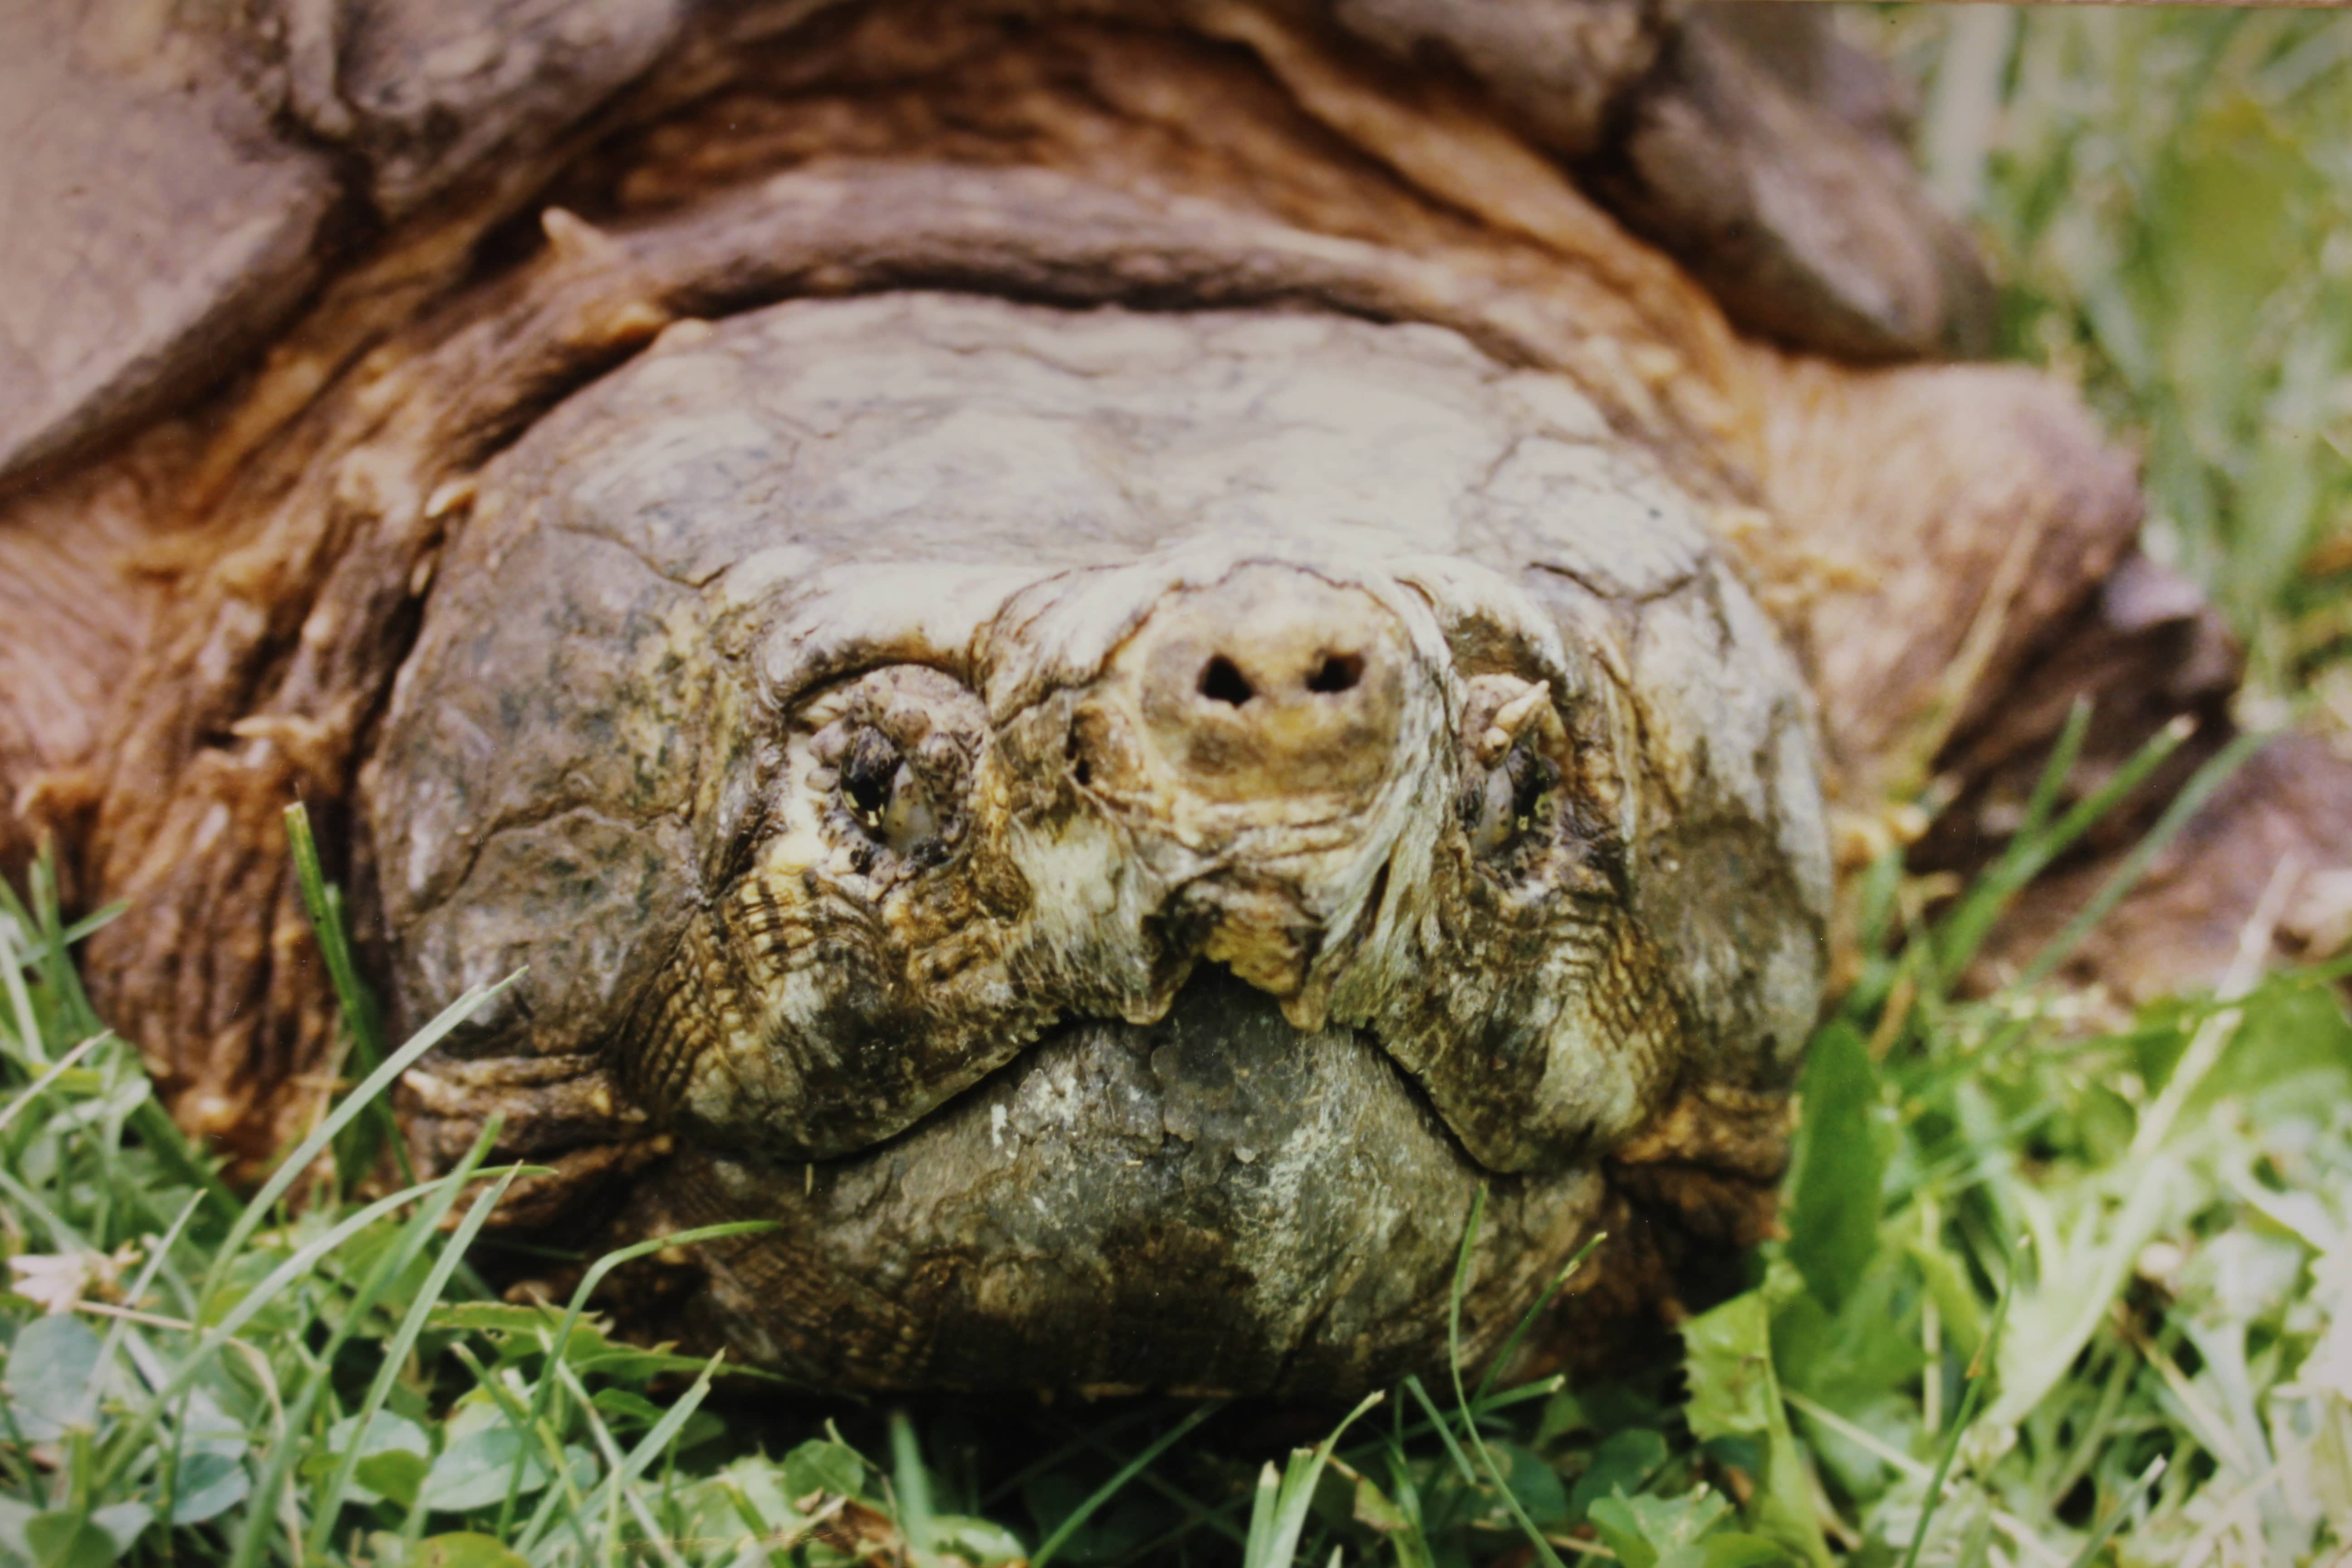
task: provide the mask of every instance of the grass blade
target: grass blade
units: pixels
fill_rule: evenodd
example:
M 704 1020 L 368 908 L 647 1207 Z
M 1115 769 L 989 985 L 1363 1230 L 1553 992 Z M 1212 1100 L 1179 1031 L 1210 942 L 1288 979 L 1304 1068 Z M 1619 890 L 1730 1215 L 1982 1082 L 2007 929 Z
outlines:
M 280 1164 L 260 1191 L 247 1204 L 222 1245 L 199 1295 L 208 1299 L 231 1263 L 274 1209 L 277 1203 L 341 1130 L 359 1115 L 399 1077 L 478 1009 L 521 977 L 520 970 L 491 985 L 471 989 L 451 1005 L 358 1085 Z
M 2169 1462 L 2168 1456 L 2158 1455 L 2145 1468 L 2140 1475 L 2097 1526 L 2086 1542 L 2069 1563 L 2068 1568 L 2089 1568 L 2132 1510 L 2166 1472 Z
M 1473 1251 L 1487 1194 L 1483 1184 L 1475 1198 L 1459 1252 L 1449 1300 L 1448 1324 L 1448 1363 L 1456 1403 L 1467 1440 L 1505 1506 L 1546 1568 L 1562 1568 L 1556 1552 L 1528 1514 L 1499 1469 L 1478 1428 L 1477 1418 L 1465 1394 L 1461 1373 L 1461 1307 L 1466 1289 Z M 1583 1251 L 1570 1265 L 1581 1260 Z
M 1968 968 L 2000 917 L 2021 890 L 2136 789 L 2194 732 L 2194 723 L 2183 716 L 2152 736 L 2105 784 L 2070 809 L 2054 826 L 2030 835 L 2021 829 L 1992 867 L 1983 873 L 1937 933 L 1933 945 L 1937 974 L 1946 985 Z M 2055 753 L 2037 784 L 2034 797 L 2041 800 L 2061 757 Z
M 596 1489 L 589 1494 L 583 1512 L 601 1507 L 607 1518 L 605 1547 L 609 1554 L 619 1547 L 614 1509 L 625 1502 L 646 1536 L 646 1542 L 667 1563 L 678 1561 L 634 1491 L 635 1482 L 657 1457 L 666 1452 L 688 1420 L 705 1399 L 725 1355 L 722 1350 L 706 1363 L 696 1381 L 626 1454 L 623 1454 L 595 1408 L 586 1390 L 569 1367 L 559 1363 L 554 1371 L 570 1384 L 599 1447 L 604 1449 L 610 1469 Z M 518 1548 L 528 1552 L 528 1540 Z
M 1967 1389 L 1927 1485 L 1914 1537 L 1903 1561 L 1902 1568 L 1916 1568 L 1934 1515 L 1940 1503 L 1946 1480 L 1990 1380 L 1994 1358 L 2013 1298 L 2020 1270 L 2018 1259 L 2013 1256 L 1987 1331 L 1968 1369 Z M 2016 1248 L 2021 1254 L 2031 1244 L 2030 1237 Z
M 351 945 L 339 890 L 327 883 L 304 805 L 298 802 L 286 807 L 284 816 L 299 889 L 341 1008 L 342 1026 L 363 1071 L 373 1072 L 383 1058 L 381 1015 L 373 994 L 360 977 Z M 414 1184 L 416 1174 L 388 1102 L 370 1100 L 370 1110 L 352 1127 L 352 1137 L 337 1145 L 338 1166 L 346 1184 L 366 1173 L 383 1145 L 391 1146 L 404 1183 Z
M 92 1051 L 101 1045 L 117 1038 L 109 1031 L 89 1037 L 47 1068 L 25 1089 L 0 1110 L 0 1129 L 5 1129 L 22 1110 L 40 1098 L 52 1086 Z
M 18 1038 L 36 1068 L 46 1064 L 30 995 L 23 983 L 22 967 L 35 965 L 58 1004 L 68 1037 L 110 1037 L 90 1005 L 68 951 L 71 944 L 120 912 L 116 905 L 68 927 L 58 904 L 52 849 L 46 844 L 31 875 L 32 907 L 19 901 L 4 879 L 0 880 L 0 988 L 5 988 L 16 1016 Z M 152 1095 L 132 1110 L 130 1126 L 141 1142 L 175 1179 L 205 1193 L 210 1205 L 226 1217 L 238 1213 L 239 1200 Z M 38 939 L 29 950 L 11 937 L 11 924 L 23 939 Z
M 1487 1396 L 1493 1383 L 1549 1303 L 1597 1247 L 1607 1239 L 1607 1232 L 1597 1232 L 1568 1260 L 1524 1313 L 1492 1359 L 1469 1404 L 1483 1415 L 1488 1408 Z
M 2249 733 L 2238 735 L 2193 773 L 2155 824 L 2090 900 L 2032 959 L 2015 984 L 2021 988 L 2036 984 L 2056 971 L 2088 934 L 2137 886 L 2154 862 L 2247 759 L 2271 737 Z
M 1290 1568 L 1317 1486 L 1340 1437 L 1360 1417 L 1386 1396 L 1378 1391 L 1363 1399 L 1313 1450 L 1295 1449 L 1278 1477 L 1270 1460 L 1263 1469 L 1255 1497 L 1243 1568 Z
M 236 1332 L 272 1304 L 286 1288 L 305 1276 L 318 1261 L 370 1224 L 428 1190 L 419 1186 L 379 1199 L 308 1243 L 245 1295 L 218 1322 L 202 1328 L 194 1344 L 157 1388 L 154 1399 L 109 1438 L 109 1455 L 100 1474 L 100 1484 L 113 1481 L 137 1458 L 166 1404 L 187 1387 L 224 1346 L 234 1342 Z M 195 1300 L 199 1311 L 211 1296 L 200 1290 Z
M 442 1250 L 391 1340 L 384 1345 L 380 1366 L 354 1413 L 354 1431 L 363 1436 L 384 1405 L 393 1385 L 464 1254 L 509 1186 L 526 1168 L 519 1164 L 507 1169 L 478 1195 Z M 341 1458 L 324 1492 L 340 1500 L 358 1464 L 359 1447 L 356 1443 Z M 314 1521 L 311 1538 L 324 1541 L 324 1531 Z
M 628 1262 L 671 1247 L 683 1247 L 728 1237 L 758 1233 L 775 1228 L 772 1221 L 737 1221 L 694 1228 L 649 1239 L 607 1253 L 590 1267 L 578 1285 L 548 1347 L 549 1374 L 542 1377 L 534 1394 L 530 1414 L 534 1424 L 548 1420 L 553 1408 L 558 1380 L 551 1373 L 562 1363 L 593 1292 L 613 1270 Z M 523 1450 L 519 1447 L 510 1479 L 509 1494 L 498 1518 L 498 1534 L 503 1539 L 510 1528 L 525 1468 Z
M 889 1414 L 888 1434 L 892 1453 L 893 1489 L 898 1531 L 910 1553 L 921 1554 L 930 1552 L 936 1534 L 929 1476 L 922 1462 L 919 1439 L 904 1409 L 895 1409 Z
M 380 1258 L 343 1313 L 342 1320 L 321 1356 L 322 1368 L 312 1387 L 325 1389 L 337 1352 L 350 1332 L 437 1234 L 442 1222 L 489 1152 L 503 1127 L 502 1120 L 494 1114 L 483 1127 L 474 1144 L 447 1175 L 432 1184 L 428 1197 L 404 1226 L 399 1239 Z M 313 1525 L 304 1545 L 310 1560 L 323 1560 L 331 1534 L 361 1457 L 357 1441 L 312 1495 Z M 353 1430 L 363 1440 L 373 1416 L 368 1414 Z
M 1158 1412 L 1148 1403 L 1127 1410 L 1026 1465 L 990 1489 L 978 1500 L 984 1509 L 1019 1493 L 1022 1488 L 1037 1476 L 1056 1468 L 1076 1456 L 1092 1450 L 1108 1450 L 1108 1440 L 1145 1421 Z
M 1226 1401 L 1213 1400 L 1196 1407 L 1168 1431 L 1150 1444 L 1085 1500 L 1055 1527 L 1030 1558 L 1029 1568 L 1045 1568 L 1073 1535 L 1107 1503 L 1177 1442 L 1223 1407 Z

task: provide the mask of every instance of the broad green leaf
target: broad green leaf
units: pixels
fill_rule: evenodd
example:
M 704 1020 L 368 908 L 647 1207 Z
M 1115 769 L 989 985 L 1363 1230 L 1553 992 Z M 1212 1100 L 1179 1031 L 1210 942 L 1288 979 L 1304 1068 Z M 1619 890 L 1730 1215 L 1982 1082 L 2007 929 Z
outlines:
M 1774 1366 L 1783 1391 L 1800 1394 L 1884 1439 L 1899 1452 L 1906 1451 L 1918 1423 L 1917 1384 L 1927 1362 L 1918 1330 L 1920 1291 L 1909 1251 L 1890 1246 L 1880 1249 L 1839 1312 L 1833 1314 L 1795 1279 L 1787 1262 L 1776 1262 L 1768 1279 Z M 1818 1460 L 1848 1494 L 1862 1500 L 1876 1496 L 1889 1478 L 1879 1455 L 1834 1427 L 1816 1422 L 1798 1426 Z
M 132 1500 L 114 1503 L 96 1510 L 90 1518 L 111 1540 L 119 1554 L 128 1553 L 153 1520 L 152 1510 L 144 1503 Z
M 935 1515 L 931 1521 L 933 1550 L 982 1568 L 1025 1560 L 1028 1549 L 1011 1531 L 989 1520 L 961 1515 Z
M 1590 1433 L 1602 1437 L 1637 1426 L 1662 1428 L 1670 1423 L 1673 1408 L 1648 1387 L 1621 1380 L 1593 1380 L 1563 1390 L 1549 1399 L 1533 1440 L 1539 1449 L 1576 1434 Z
M 1842 1020 L 1825 1027 L 1813 1038 L 1799 1085 L 1801 1113 L 1792 1148 L 1786 1211 L 1787 1254 L 1811 1292 L 1832 1311 L 1842 1308 L 1875 1251 L 1885 1167 L 1873 1115 L 1878 1100 L 1876 1074 L 1861 1034 Z
M 1349 1501 L 1349 1518 L 1384 1535 L 1404 1531 L 1411 1527 L 1412 1520 L 1369 1476 L 1355 1474 Z
M 1750 1290 L 1684 1324 L 1690 1396 L 1685 1412 L 1693 1434 L 1701 1438 L 1743 1438 L 1754 1442 L 1764 1456 L 1760 1484 L 1746 1511 L 1754 1531 L 1775 1540 L 1816 1568 L 1826 1568 L 1830 1562 L 1772 1364 L 1769 1310 L 1762 1290 Z
M 1636 1496 L 1665 1462 L 1670 1449 L 1662 1432 L 1640 1426 L 1613 1434 L 1594 1448 L 1586 1470 L 1569 1495 L 1567 1518 L 1571 1521 L 1583 1520 L 1595 1503 L 1619 1491 Z
M 346 1487 L 344 1496 L 352 1502 L 373 1503 L 388 1494 L 405 1505 L 415 1500 L 417 1482 L 409 1479 L 404 1491 L 389 1494 L 368 1479 L 372 1466 L 377 1467 L 374 1473 L 394 1479 L 408 1477 L 411 1467 L 420 1478 L 430 1466 L 433 1447 L 427 1432 L 415 1421 L 381 1409 L 370 1419 L 363 1437 L 358 1433 L 359 1415 L 346 1415 L 332 1425 L 326 1446 L 305 1460 L 300 1473 L 314 1483 L 331 1475 L 346 1455 L 355 1450 L 360 1458 L 353 1475 L 357 1484 Z M 390 1456 L 400 1456 L 411 1464 L 384 1468 L 376 1462 Z
M 26 1524 L 41 1511 L 37 1507 L 12 1498 L 0 1495 L 0 1563 L 11 1563 L 30 1560 L 31 1550 L 25 1532 Z M 0 912 L 0 921 L 6 919 L 5 912 Z M 0 953 L 0 959 L 5 959 L 5 953 Z
M 179 1457 L 172 1485 L 171 1519 L 174 1524 L 192 1524 L 215 1518 L 246 1499 L 252 1489 L 252 1479 L 244 1464 L 253 1441 L 244 1423 L 227 1414 L 210 1387 L 200 1385 L 189 1390 L 177 1403 L 172 1446 Z
M 37 1568 L 109 1568 L 122 1553 L 110 1534 L 87 1514 L 70 1510 L 43 1512 L 28 1520 L 24 1527 L 31 1563 Z
M 55 1313 L 34 1320 L 18 1333 L 0 1382 L 17 1428 L 32 1442 L 56 1441 L 69 1428 L 95 1429 L 100 1398 L 98 1372 L 102 1342 L 78 1316 Z
M 426 1538 L 420 1542 L 411 1561 L 415 1568 L 530 1568 L 528 1561 L 489 1535 L 472 1532 L 452 1532 Z
M 1727 1516 L 1730 1505 L 1719 1495 L 1703 1485 L 1679 1497 L 1664 1498 L 1618 1492 L 1594 1501 L 1587 1516 L 1602 1541 L 1628 1568 L 1656 1568 L 1663 1558 L 1696 1543 Z
M 1772 1565 L 1797 1562 L 1780 1543 L 1763 1537 L 1723 1530 L 1694 1544 L 1678 1548 L 1661 1558 L 1659 1568 L 1769 1568 Z
M 494 1414 L 494 1419 L 457 1437 L 432 1463 L 418 1494 L 421 1506 L 438 1511 L 462 1512 L 500 1502 L 508 1494 L 511 1479 L 518 1495 L 530 1495 L 549 1485 L 554 1478 L 541 1443 Z M 593 1479 L 594 1467 L 583 1449 L 567 1448 L 567 1460 L 577 1476 L 586 1465 L 586 1474 Z
M 786 1455 L 783 1464 L 783 1477 L 787 1496 L 795 1501 L 818 1494 L 855 1498 L 862 1494 L 866 1474 L 865 1463 L 856 1451 L 845 1444 L 828 1440 L 812 1440 L 802 1444 Z
M 40 1568 L 106 1568 L 128 1553 L 152 1520 L 152 1511 L 142 1503 L 128 1500 L 87 1514 L 68 1509 L 37 1514 L 24 1522 L 24 1535 L 31 1561 Z
M 1762 1293 L 1751 1290 L 1684 1324 L 1690 1393 L 1685 1410 L 1693 1434 L 1702 1439 L 1727 1436 L 1762 1437 L 1770 1432 L 1779 1403 L 1769 1331 L 1769 1317 Z
M 1775 1264 L 1766 1276 L 1774 1367 L 1781 1385 L 1842 1410 L 1860 1406 L 1885 1394 L 1910 1390 L 1925 1360 L 1916 1330 L 1918 1301 L 1917 1276 L 1907 1251 L 1890 1247 L 1879 1254 L 1849 1291 L 1843 1310 L 1832 1313 L 1814 1294 L 1790 1278 L 1787 1264 Z
M 2210 1071 L 2191 1092 L 2183 1109 L 2183 1121 L 2197 1118 L 2223 1099 L 2236 1100 L 2259 1117 L 2311 1113 L 2352 1094 L 2352 1025 L 2335 989 L 2284 976 L 2259 988 L 2242 1003 L 2238 1031 Z
M 1505 1481 L 1527 1516 L 1541 1528 L 1551 1529 L 1564 1526 L 1570 1519 L 1568 1492 L 1558 1472 L 1528 1448 L 1507 1442 L 1490 1442 L 1487 1447 L 1503 1470 Z
M 175 1525 L 195 1524 L 217 1517 L 249 1496 L 252 1481 L 239 1456 L 206 1450 L 184 1452 L 176 1470 L 171 1503 L 171 1522 Z
M 753 1531 L 764 1534 L 792 1531 L 803 1524 L 803 1516 L 793 1507 L 782 1465 L 761 1455 L 739 1458 L 721 1469 L 713 1479 L 725 1489 L 735 1510 Z
M 429 1470 L 429 1460 L 417 1454 L 394 1449 L 375 1453 L 361 1460 L 353 1469 L 353 1483 L 345 1489 L 345 1500 L 368 1503 L 381 1497 L 405 1510 L 415 1505 Z

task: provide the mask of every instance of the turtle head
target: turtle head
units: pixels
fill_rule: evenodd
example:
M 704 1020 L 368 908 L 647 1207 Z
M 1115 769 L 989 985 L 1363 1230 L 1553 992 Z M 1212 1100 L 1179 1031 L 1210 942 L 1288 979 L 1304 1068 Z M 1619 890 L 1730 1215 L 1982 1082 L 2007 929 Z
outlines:
M 1076 316 L 988 301 L 918 299 L 782 307 L 651 357 L 552 414 L 488 470 L 398 689 L 368 788 L 397 989 L 413 1015 L 519 964 L 530 973 L 450 1045 L 460 1057 L 589 1063 L 674 1153 L 635 1189 L 626 1229 L 756 1215 L 781 1228 L 716 1263 L 699 1300 L 712 1330 L 760 1358 L 852 1383 L 1162 1384 L 1326 1392 L 1392 1373 L 1431 1352 L 1472 1198 L 1492 1188 L 1473 1323 L 1504 1323 L 1585 1237 L 1603 1198 L 1601 1157 L 1696 1079 L 1770 1080 L 1811 1019 L 1825 884 L 1809 736 L 1793 670 L 1669 486 L 1588 458 L 1604 436 L 1547 381 L 1511 382 L 1458 339 L 1364 323 Z

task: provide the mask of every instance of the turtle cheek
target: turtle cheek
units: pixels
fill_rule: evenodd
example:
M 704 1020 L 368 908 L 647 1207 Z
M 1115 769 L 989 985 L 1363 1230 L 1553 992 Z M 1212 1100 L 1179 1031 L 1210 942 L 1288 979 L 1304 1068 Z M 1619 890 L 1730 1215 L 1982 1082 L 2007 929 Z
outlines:
M 1417 921 L 1416 957 L 1400 971 L 1418 981 L 1394 989 L 1370 1024 L 1373 1035 L 1420 1084 L 1433 1108 L 1478 1163 L 1500 1173 L 1556 1170 L 1582 1162 L 1641 1122 L 1686 1053 L 1686 1037 L 1664 963 L 1627 909 L 1608 900 L 1557 892 L 1509 900 L 1458 842 L 1450 878 L 1442 869 L 1429 890 L 1429 916 Z
M 1363 1022 L 1421 1084 L 1432 1105 L 1474 1158 L 1491 1171 L 1518 1173 L 1559 1169 L 1583 1161 L 1641 1121 L 1687 1052 L 1687 1037 L 1665 961 L 1643 931 L 1622 875 L 1625 858 L 1606 824 L 1614 784 L 1589 761 L 1607 734 L 1602 717 L 1555 711 L 1539 684 L 1514 677 L 1472 677 L 1455 788 L 1426 875 L 1402 884 L 1388 944 L 1371 955 L 1367 984 L 1342 996 L 1339 1016 Z
M 877 904 L 867 889 L 811 872 L 778 874 L 772 864 L 749 875 L 688 935 L 640 1035 L 636 1060 L 650 1095 L 693 1134 L 711 1143 L 790 1159 L 833 1159 L 896 1134 L 1013 1057 L 1051 1018 L 1019 996 L 1007 975 L 1001 929 L 977 914 L 968 890 L 948 882 L 919 897 L 903 887 Z
M 627 1029 L 622 1055 L 649 1103 L 688 1135 L 721 1146 L 791 1159 L 830 1159 L 896 1134 L 1013 1056 L 1051 1018 L 1011 983 L 1008 952 L 1031 900 L 986 830 L 973 784 L 990 752 L 985 718 L 969 689 L 931 667 L 906 665 L 878 668 L 814 694 L 789 713 L 764 784 L 762 821 L 713 889 Z

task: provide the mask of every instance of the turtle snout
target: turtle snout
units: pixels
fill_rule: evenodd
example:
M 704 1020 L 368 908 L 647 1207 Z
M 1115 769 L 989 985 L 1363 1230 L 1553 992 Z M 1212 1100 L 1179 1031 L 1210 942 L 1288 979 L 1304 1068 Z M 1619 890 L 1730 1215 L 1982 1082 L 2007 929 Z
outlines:
M 1337 585 L 1299 568 L 1255 565 L 1175 596 L 1150 616 L 1129 649 L 1146 740 L 1163 765 L 1192 792 L 1213 801 L 1238 803 L 1278 797 L 1370 795 L 1390 773 L 1406 708 L 1412 664 L 1406 631 L 1391 612 L 1361 589 Z

